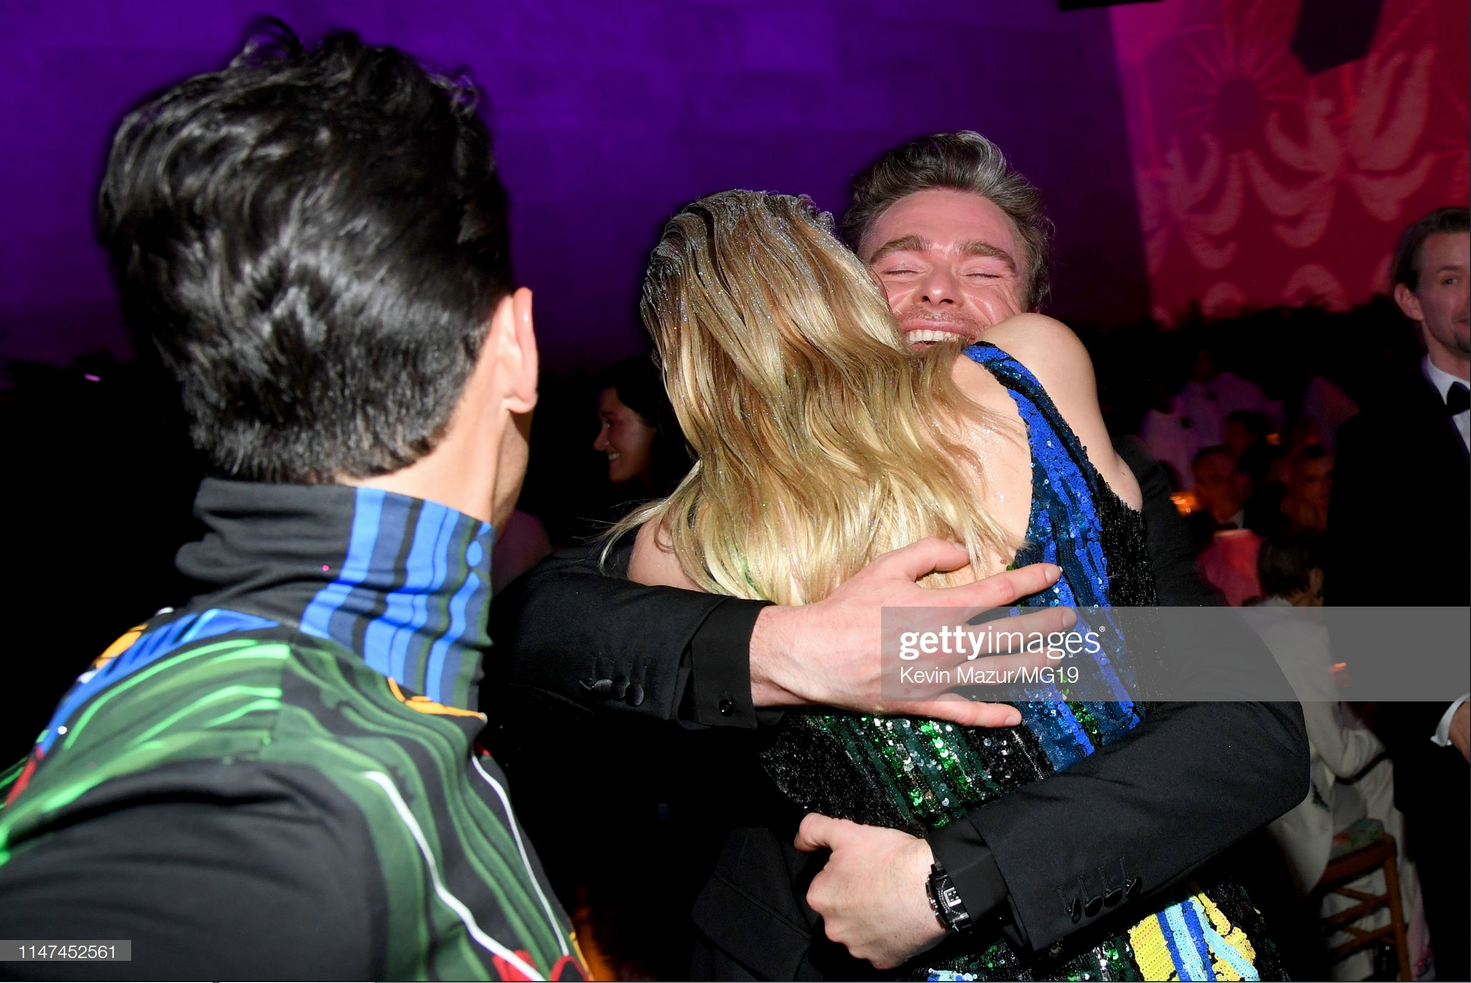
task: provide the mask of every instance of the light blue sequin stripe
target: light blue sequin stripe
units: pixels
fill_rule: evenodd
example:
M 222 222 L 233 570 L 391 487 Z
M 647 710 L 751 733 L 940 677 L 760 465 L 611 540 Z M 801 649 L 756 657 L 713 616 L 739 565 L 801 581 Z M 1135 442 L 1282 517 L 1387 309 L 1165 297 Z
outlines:
M 85 673 L 58 706 L 37 744 L 42 754 L 49 752 L 57 737 L 57 728 L 64 724 L 91 698 L 132 673 L 157 661 L 166 655 L 194 641 L 236 631 L 250 631 L 276 627 L 277 622 L 251 615 L 224 609 L 210 609 L 196 615 L 187 615 L 142 635 L 126 650 L 97 670 Z
M 1250 983 L 1256 983 L 1260 978 L 1254 966 L 1243 956 L 1239 950 L 1220 935 L 1211 924 L 1203 908 L 1194 896 L 1189 899 L 1190 912 L 1198 924 L 1205 943 L 1210 951 L 1226 961 L 1241 979 Z
M 362 583 L 369 573 L 386 493 L 379 489 L 357 488 L 355 498 L 353 522 L 347 554 L 337 578 L 318 592 L 304 610 L 300 624 L 302 632 L 322 638 L 331 638 L 330 629 L 332 615 L 346 602 L 354 586 Z
M 1210 949 L 1202 931 L 1199 906 L 1193 897 L 1188 899 L 1177 908 L 1193 943 L 1197 954 L 1201 960 L 1206 980 L 1216 981 Z
M 449 569 L 444 554 L 447 538 L 455 523 L 452 511 L 439 503 L 424 501 L 421 507 L 406 560 L 401 586 L 386 596 L 383 613 L 366 626 L 363 639 L 364 657 L 369 664 L 414 690 L 421 691 L 422 687 L 403 676 L 409 647 L 417 632 L 424 628 L 428 618 L 428 598 L 443 585 Z
M 451 623 L 447 632 L 433 643 L 431 648 L 425 675 L 427 691 L 424 695 L 437 702 L 452 702 L 454 698 L 452 688 L 461 668 L 459 662 L 465 649 L 463 642 L 468 626 L 467 610 L 471 601 L 482 589 L 489 590 L 489 580 L 482 581 L 474 569 L 488 560 L 489 543 L 493 541 L 493 530 L 490 524 L 482 522 L 477 530 L 477 537 L 466 546 L 465 561 L 470 569 L 465 580 L 450 602 Z M 447 665 L 452 653 L 455 661 Z

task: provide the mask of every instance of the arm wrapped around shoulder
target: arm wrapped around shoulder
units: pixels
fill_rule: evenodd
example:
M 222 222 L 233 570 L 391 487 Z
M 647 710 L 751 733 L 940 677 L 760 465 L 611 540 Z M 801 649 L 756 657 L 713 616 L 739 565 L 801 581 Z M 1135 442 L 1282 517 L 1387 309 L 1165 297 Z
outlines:
M 498 700 L 547 700 L 588 709 L 607 708 L 663 719 L 728 726 L 756 726 L 756 717 L 750 694 L 749 641 L 756 617 L 764 603 L 673 588 L 641 585 L 624 579 L 631 542 L 613 554 L 605 572 L 599 564 L 600 546 L 564 550 L 543 561 L 493 599 L 488 628 L 494 646 L 486 659 L 480 704 L 496 720 Z

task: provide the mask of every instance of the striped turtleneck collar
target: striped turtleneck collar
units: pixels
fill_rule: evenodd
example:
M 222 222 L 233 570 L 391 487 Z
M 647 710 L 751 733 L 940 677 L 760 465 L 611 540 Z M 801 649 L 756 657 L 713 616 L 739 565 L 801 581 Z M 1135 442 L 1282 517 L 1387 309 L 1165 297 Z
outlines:
M 196 498 L 194 512 L 210 530 L 201 541 L 183 546 L 176 561 L 181 573 L 205 584 L 205 591 L 190 603 L 190 609 L 225 609 L 259 616 L 341 644 L 363 657 L 368 665 L 408 690 L 436 702 L 467 709 L 477 706 L 481 658 L 490 645 L 485 626 L 490 597 L 492 526 L 440 504 L 368 488 L 263 484 L 205 479 Z

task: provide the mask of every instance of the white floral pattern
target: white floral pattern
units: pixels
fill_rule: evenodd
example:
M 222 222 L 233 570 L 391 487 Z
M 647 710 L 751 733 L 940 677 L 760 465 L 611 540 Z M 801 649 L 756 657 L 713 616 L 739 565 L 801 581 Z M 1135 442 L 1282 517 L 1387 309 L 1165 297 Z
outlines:
M 1111 15 L 1123 86 L 1148 270 L 1157 310 L 1178 312 L 1211 299 L 1218 307 L 1229 284 L 1229 305 L 1261 306 L 1314 299 L 1335 307 L 1360 302 L 1382 285 L 1381 263 L 1404 225 L 1436 206 L 1467 203 L 1471 159 L 1465 79 L 1471 72 L 1464 0 L 1385 0 L 1380 23 L 1367 56 L 1311 77 L 1289 49 L 1300 5 L 1290 0 L 1163 0 L 1158 4 L 1114 6 Z

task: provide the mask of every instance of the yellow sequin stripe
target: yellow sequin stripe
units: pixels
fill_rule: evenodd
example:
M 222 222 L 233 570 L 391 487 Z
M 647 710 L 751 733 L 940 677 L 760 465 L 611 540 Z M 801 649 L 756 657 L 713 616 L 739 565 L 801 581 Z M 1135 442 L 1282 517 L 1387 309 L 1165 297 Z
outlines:
M 141 635 L 146 626 L 146 622 L 133 627 L 114 641 L 94 661 L 91 666 L 91 670 L 97 670 L 113 659 L 127 650 Z
M 1130 942 L 1143 979 L 1147 981 L 1167 981 L 1179 979 L 1164 936 L 1164 930 L 1157 915 L 1151 915 L 1129 929 Z
M 387 678 L 388 685 L 393 695 L 410 708 L 422 713 L 441 715 L 475 717 L 484 720 L 489 719 L 483 714 L 478 712 L 451 706 L 432 701 L 422 695 L 406 696 L 394 679 Z
M 1243 929 L 1233 925 L 1212 899 L 1202 892 L 1192 896 L 1179 906 L 1190 905 L 1197 909 L 1197 914 L 1204 914 L 1214 932 L 1219 936 L 1221 945 L 1207 945 L 1211 955 L 1211 967 L 1217 979 L 1231 981 L 1254 980 L 1259 977 L 1252 971 L 1256 954 L 1254 947 Z M 1186 968 L 1176 964 L 1171 954 L 1166 935 L 1171 930 L 1167 923 L 1167 910 L 1150 916 L 1129 929 L 1129 939 L 1143 978 L 1152 981 L 1171 981 L 1183 979 L 1181 974 Z M 1228 946 L 1231 952 L 1217 951 Z M 1238 966 L 1248 971 L 1244 974 L 1238 971 Z

